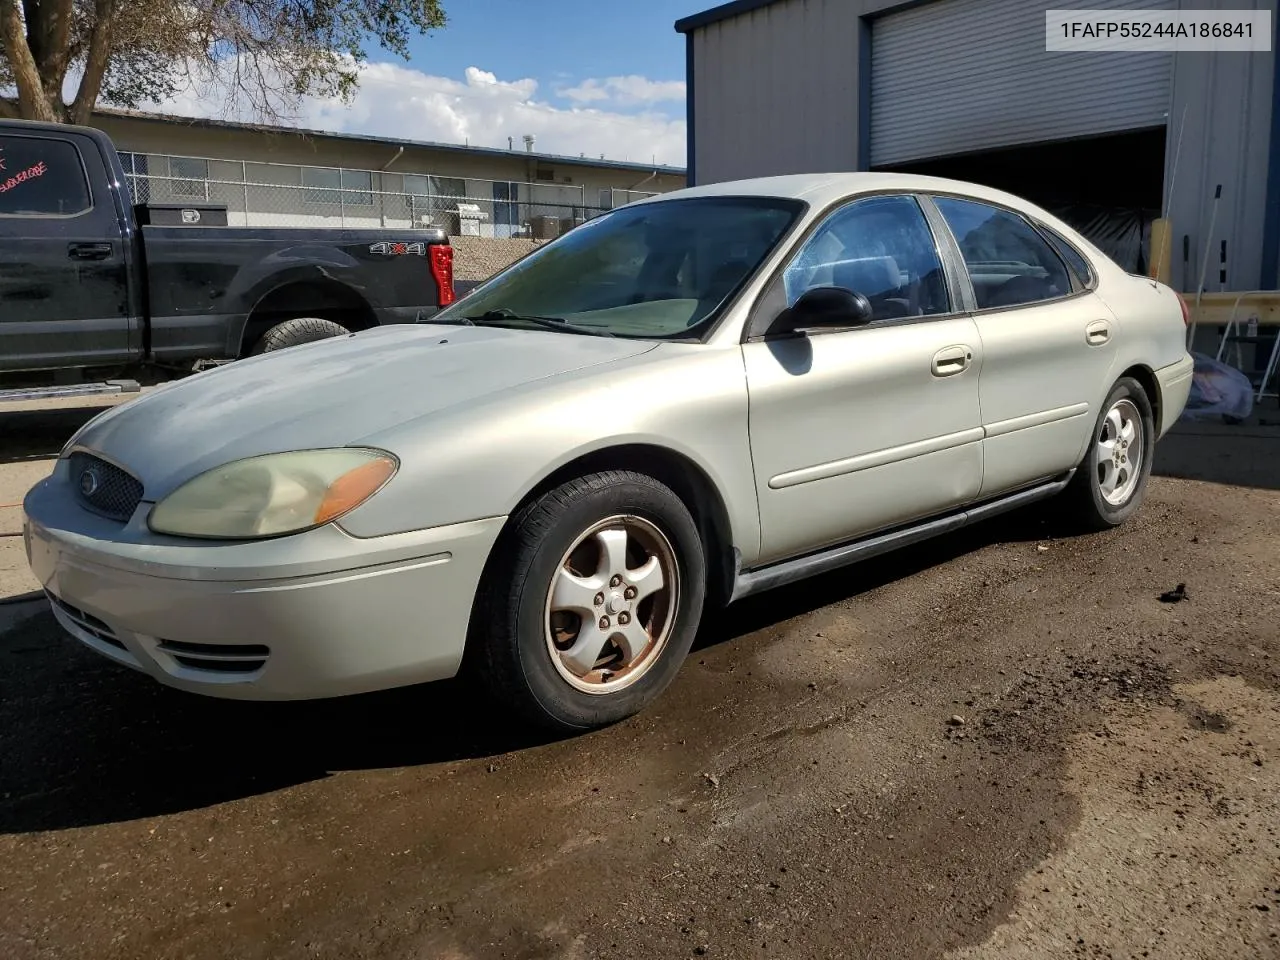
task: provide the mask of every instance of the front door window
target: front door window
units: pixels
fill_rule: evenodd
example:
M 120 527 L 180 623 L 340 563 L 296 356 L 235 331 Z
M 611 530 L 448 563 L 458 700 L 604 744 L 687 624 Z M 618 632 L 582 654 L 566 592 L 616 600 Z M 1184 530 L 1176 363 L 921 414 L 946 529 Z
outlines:
M 819 286 L 841 286 L 868 298 L 873 308 L 873 320 L 937 315 L 952 312 L 945 277 L 933 234 L 918 201 L 906 195 L 868 197 L 851 203 L 832 213 L 806 242 L 783 274 L 788 307 L 807 290 Z

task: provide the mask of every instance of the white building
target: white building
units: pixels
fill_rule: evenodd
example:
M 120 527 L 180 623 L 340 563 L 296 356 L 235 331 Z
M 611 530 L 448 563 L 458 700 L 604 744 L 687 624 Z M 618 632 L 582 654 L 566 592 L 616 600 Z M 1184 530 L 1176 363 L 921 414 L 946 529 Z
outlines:
M 108 133 L 118 147 L 136 202 L 203 202 L 226 205 L 229 224 L 255 226 L 379 227 L 440 226 L 456 237 L 551 239 L 566 227 L 635 199 L 685 186 L 685 170 L 669 166 L 537 153 L 517 135 L 508 150 L 191 119 L 103 109 L 95 114 L 92 124 Z

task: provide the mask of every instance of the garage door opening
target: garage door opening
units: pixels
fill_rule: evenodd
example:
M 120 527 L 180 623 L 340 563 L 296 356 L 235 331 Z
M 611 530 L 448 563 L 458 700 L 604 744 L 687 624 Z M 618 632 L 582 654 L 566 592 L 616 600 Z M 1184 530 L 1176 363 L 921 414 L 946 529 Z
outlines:
M 878 167 L 877 170 L 945 177 L 973 182 L 1017 194 L 1041 206 L 1075 227 L 1128 271 L 1145 272 L 1149 253 L 1149 223 L 1160 216 L 1164 180 L 1166 129 L 1162 126 L 1138 131 L 1023 146 Z

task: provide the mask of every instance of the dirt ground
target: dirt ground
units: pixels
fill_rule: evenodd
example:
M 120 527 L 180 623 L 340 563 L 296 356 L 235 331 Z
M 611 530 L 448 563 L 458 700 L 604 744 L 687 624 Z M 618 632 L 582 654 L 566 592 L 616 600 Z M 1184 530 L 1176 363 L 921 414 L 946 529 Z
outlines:
M 1044 957 L 1280 959 L 1280 435 L 1274 403 L 1249 427 L 1182 427 L 1163 443 L 1146 505 L 1124 529 L 1090 537 L 1059 538 L 1051 509 L 1020 513 L 882 560 L 754 598 L 713 619 L 671 691 L 646 714 L 608 730 L 553 742 L 480 711 L 467 691 L 449 683 L 338 702 L 282 705 L 224 703 L 176 693 L 101 660 L 60 635 L 43 601 L 0 604 L 0 958 L 33 958 L 371 958 L 427 960 L 754 957 L 1009 960 Z M 0 504 L 15 503 L 87 412 L 84 407 L 0 415 Z M 0 536 L 0 598 L 34 591 L 17 536 Z M 20 510 L 0 508 L 0 535 L 20 530 Z M 1185 600 L 1160 599 L 1184 583 Z

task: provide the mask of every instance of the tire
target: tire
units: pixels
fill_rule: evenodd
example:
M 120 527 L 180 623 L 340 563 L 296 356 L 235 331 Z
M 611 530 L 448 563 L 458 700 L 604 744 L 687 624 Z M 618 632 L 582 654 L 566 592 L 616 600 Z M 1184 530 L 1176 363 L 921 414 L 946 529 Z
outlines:
M 577 732 L 611 724 L 636 713 L 666 690 L 686 658 L 698 628 L 706 592 L 706 563 L 699 530 L 684 503 L 666 486 L 645 474 L 610 470 L 571 480 L 531 501 L 514 515 L 510 526 L 497 545 L 476 600 L 468 646 L 471 670 L 500 704 L 542 727 L 558 732 Z M 636 575 L 655 566 L 662 574 L 662 587 L 651 573 Z M 591 655 L 598 642 L 601 656 Z
M 257 355 L 307 343 L 338 336 L 347 335 L 350 331 L 338 324 L 331 321 L 313 317 L 299 317 L 284 321 L 270 328 L 258 341 L 252 349 L 250 355 Z
M 1064 495 L 1068 502 L 1075 525 L 1087 531 L 1106 530 L 1120 525 L 1136 511 L 1143 500 L 1152 465 L 1155 442 L 1155 426 L 1150 400 L 1141 384 L 1127 376 L 1117 382 L 1103 403 L 1085 455 Z M 1111 443 L 1118 422 L 1125 431 L 1131 426 L 1138 435 L 1129 437 L 1128 445 L 1116 450 L 1112 445 L 1113 458 L 1109 461 L 1103 459 L 1103 442 Z

